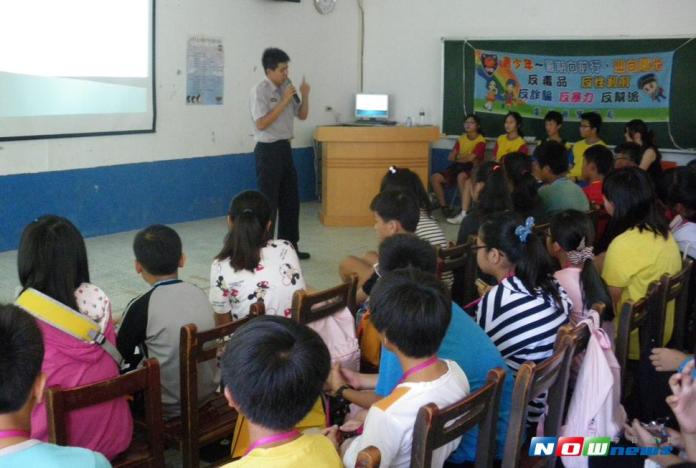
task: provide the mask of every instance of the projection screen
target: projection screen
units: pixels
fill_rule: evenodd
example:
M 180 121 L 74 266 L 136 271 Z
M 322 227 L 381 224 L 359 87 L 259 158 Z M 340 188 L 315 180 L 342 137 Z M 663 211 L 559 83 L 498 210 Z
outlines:
M 155 127 L 154 62 L 154 0 L 0 0 L 0 140 L 10 140 L 126 133 L 153 132 Z

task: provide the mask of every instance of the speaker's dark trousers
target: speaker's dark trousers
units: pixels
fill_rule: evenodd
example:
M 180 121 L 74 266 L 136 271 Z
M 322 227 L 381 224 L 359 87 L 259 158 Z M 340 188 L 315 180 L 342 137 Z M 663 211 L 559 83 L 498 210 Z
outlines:
M 288 140 L 281 140 L 271 143 L 257 143 L 254 150 L 257 182 L 258 189 L 268 198 L 271 208 L 271 219 L 274 224 L 278 212 L 278 238 L 291 242 L 296 248 L 299 240 L 299 200 L 297 174 L 292 157 L 291 147 Z

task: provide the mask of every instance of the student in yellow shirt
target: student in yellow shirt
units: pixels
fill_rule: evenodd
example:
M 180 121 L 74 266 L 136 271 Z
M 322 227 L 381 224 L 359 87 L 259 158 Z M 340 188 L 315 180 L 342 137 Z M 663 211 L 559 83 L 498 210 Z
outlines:
M 330 356 L 326 346 L 318 334 L 309 328 L 284 317 L 272 316 L 263 316 L 254 319 L 242 327 L 232 336 L 221 362 L 222 373 L 225 385 L 224 393 L 228 403 L 249 421 L 250 444 L 245 455 L 241 459 L 224 466 L 228 468 L 252 467 L 297 468 L 339 468 L 343 466 L 332 442 L 322 434 L 304 435 L 293 428 L 303 419 L 317 401 L 330 370 Z
M 597 112 L 589 112 L 581 114 L 580 128 L 579 128 L 582 139 L 573 145 L 572 150 L 573 161 L 571 170 L 568 175 L 569 178 L 576 181 L 581 179 L 582 173 L 582 168 L 584 160 L 584 153 L 587 148 L 598 144 L 606 146 L 606 143 L 600 139 L 599 134 L 602 123 L 602 118 Z
M 636 301 L 645 296 L 649 284 L 665 274 L 673 275 L 681 269 L 681 258 L 679 248 L 668 228 L 666 220 L 658 213 L 655 203 L 655 193 L 648 174 L 639 168 L 631 167 L 612 171 L 605 179 L 603 185 L 604 206 L 611 217 L 610 228 L 616 235 L 609 245 L 603 263 L 602 276 L 607 284 L 616 311 L 620 311 L 624 303 L 628 300 Z M 638 407 L 651 408 L 664 403 L 664 397 L 655 399 L 651 394 L 658 394 L 659 387 L 639 374 L 635 380 L 634 393 Z M 663 333 L 664 343 L 668 342 L 672 333 L 674 321 L 674 303 L 670 303 L 667 308 Z M 628 360 L 638 360 L 640 356 L 637 333 L 633 333 L 630 338 Z
M 504 125 L 505 133 L 497 138 L 493 153 L 494 158 L 501 160 L 507 154 L 514 152 L 519 152 L 527 154 L 528 149 L 521 130 L 522 124 L 522 116 L 517 112 L 511 111 L 505 116 Z

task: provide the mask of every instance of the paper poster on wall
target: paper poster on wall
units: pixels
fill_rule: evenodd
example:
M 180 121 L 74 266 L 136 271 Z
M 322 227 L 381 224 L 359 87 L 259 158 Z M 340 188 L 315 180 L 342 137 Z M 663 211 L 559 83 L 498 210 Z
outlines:
M 513 53 L 477 49 L 475 53 L 476 61 L 475 74 L 474 111 L 501 114 L 514 110 L 525 117 L 542 118 L 548 110 L 560 111 L 566 120 L 577 121 L 583 112 L 597 111 L 608 121 L 624 122 L 638 117 L 647 122 L 663 122 L 669 120 L 670 90 L 673 52 L 593 56 L 556 56 Z
M 187 78 L 186 105 L 223 105 L 224 70 L 224 52 L 222 39 L 202 36 L 194 36 L 189 39 L 187 50 Z

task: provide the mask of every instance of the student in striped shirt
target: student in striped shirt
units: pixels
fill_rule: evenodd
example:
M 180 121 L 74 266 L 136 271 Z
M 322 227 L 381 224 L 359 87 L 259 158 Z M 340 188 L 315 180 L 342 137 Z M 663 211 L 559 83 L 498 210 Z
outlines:
M 553 355 L 553 347 L 559 327 L 567 322 L 573 305 L 566 293 L 553 276 L 554 270 L 552 261 L 543 243 L 533 231 L 533 218 L 529 217 L 525 220 L 515 213 L 505 212 L 491 215 L 481 225 L 476 243 L 477 263 L 482 271 L 495 277 L 499 282 L 485 294 L 479 304 L 476 314 L 477 321 L 498 348 L 514 376 L 525 361 L 539 363 Z M 536 423 L 543 412 L 545 395 L 541 395 L 529 404 L 527 419 L 529 423 Z

